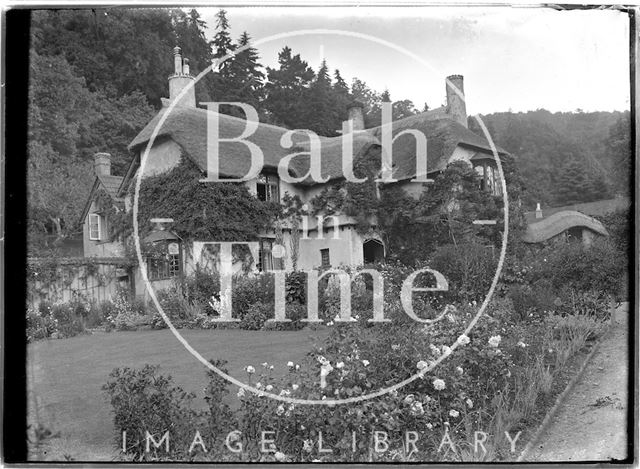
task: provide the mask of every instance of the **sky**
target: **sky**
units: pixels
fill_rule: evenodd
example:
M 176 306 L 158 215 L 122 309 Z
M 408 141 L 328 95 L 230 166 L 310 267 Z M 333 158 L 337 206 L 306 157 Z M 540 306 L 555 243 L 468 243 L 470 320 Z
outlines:
M 552 111 L 621 111 L 630 109 L 629 86 L 629 27 L 627 14 L 613 10 L 566 11 L 538 8 L 514 7 L 467 7 L 226 7 L 234 40 L 246 29 L 256 43 L 277 34 L 289 33 L 289 37 L 268 40 L 257 45 L 263 66 L 276 66 L 278 52 L 287 44 L 317 71 L 322 58 L 326 59 L 331 71 L 338 68 L 347 82 L 356 76 L 377 91 L 389 90 L 393 100 L 411 99 L 420 110 L 425 102 L 433 109 L 445 102 L 445 77 L 454 74 L 463 74 L 468 115 L 507 111 L 519 112 L 543 108 Z M 197 8 L 208 27 L 207 35 L 211 38 L 215 32 L 215 8 Z M 339 32 L 294 33 L 297 31 L 320 29 Z

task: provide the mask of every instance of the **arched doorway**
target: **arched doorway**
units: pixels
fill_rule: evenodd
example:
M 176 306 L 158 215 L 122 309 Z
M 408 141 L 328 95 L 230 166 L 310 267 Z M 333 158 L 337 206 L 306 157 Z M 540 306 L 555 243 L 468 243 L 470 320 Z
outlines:
M 363 243 L 363 253 L 364 263 L 367 264 L 375 263 L 384 261 L 385 252 L 383 243 L 376 239 L 369 239 Z

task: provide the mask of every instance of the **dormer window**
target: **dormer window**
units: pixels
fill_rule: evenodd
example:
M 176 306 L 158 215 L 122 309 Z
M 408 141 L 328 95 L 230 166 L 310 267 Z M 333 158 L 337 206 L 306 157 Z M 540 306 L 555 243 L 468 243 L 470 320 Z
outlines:
M 269 174 L 260 174 L 257 179 L 257 196 L 259 200 L 275 202 L 279 203 L 280 200 L 279 195 L 279 179 L 277 176 Z

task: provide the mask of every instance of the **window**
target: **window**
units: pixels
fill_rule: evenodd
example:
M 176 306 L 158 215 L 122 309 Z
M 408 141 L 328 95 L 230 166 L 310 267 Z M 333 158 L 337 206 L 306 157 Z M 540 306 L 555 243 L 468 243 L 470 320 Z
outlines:
M 89 240 L 101 240 L 101 218 L 99 214 L 94 213 L 89 215 Z
M 480 176 L 479 187 L 481 190 L 485 190 L 493 195 L 498 196 L 502 193 L 501 189 L 501 184 L 499 180 L 497 169 L 490 165 L 486 163 L 482 163 L 482 164 L 474 167 L 476 173 Z
M 480 190 L 484 190 L 485 178 L 485 171 L 484 166 L 476 166 L 475 169 L 476 173 L 480 176 L 479 184 L 479 188 Z
M 268 239 L 260 239 L 259 246 L 259 261 L 257 265 L 258 270 L 264 272 L 274 270 L 273 261 L 272 250 L 273 244 L 272 240 Z
M 327 249 L 322 249 L 320 250 L 321 258 L 321 266 L 324 267 L 329 267 L 331 266 L 330 259 L 330 251 L 327 247 Z
M 180 275 L 181 269 L 180 245 L 176 242 L 159 242 L 154 244 L 154 253 L 147 257 L 147 274 L 150 280 L 157 280 L 174 278 Z
M 493 167 L 489 166 L 487 166 L 487 188 L 488 192 L 495 195 L 495 185 L 496 181 L 495 180 L 494 171 Z
M 264 201 L 268 201 L 279 202 L 279 180 L 277 176 L 273 175 L 260 174 L 257 179 L 257 195 L 258 199 Z

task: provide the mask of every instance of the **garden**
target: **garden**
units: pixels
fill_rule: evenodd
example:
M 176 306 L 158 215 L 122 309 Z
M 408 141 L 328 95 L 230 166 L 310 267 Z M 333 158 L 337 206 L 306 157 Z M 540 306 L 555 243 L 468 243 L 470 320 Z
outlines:
M 606 331 L 612 302 L 624 296 L 625 257 L 614 237 L 596 241 L 588 250 L 577 244 L 552 245 L 509 258 L 493 298 L 475 326 L 465 334 L 488 289 L 497 260 L 491 251 L 474 244 L 439 247 L 425 263 L 410 267 L 393 260 L 375 267 L 384 277 L 384 314 L 391 322 L 371 323 L 374 295 L 370 278 L 351 270 L 351 323 L 340 322 L 340 288 L 332 276 L 319 284 L 320 324 L 305 323 L 307 295 L 305 273 L 293 272 L 286 274 L 286 324 L 266 321 L 274 316 L 274 281 L 270 273 L 234 278 L 233 310 L 240 323 L 213 322 L 220 306 L 219 281 L 215 274 L 199 271 L 157 294 L 164 311 L 183 332 L 214 329 L 220 335 L 243 332 L 250 343 L 286 343 L 285 337 L 303 334 L 317 338 L 290 356 L 265 350 L 239 367 L 235 356 L 231 375 L 256 389 L 256 393 L 232 385 L 194 360 L 190 371 L 207 383 L 199 392 L 187 391 L 171 378 L 162 355 L 133 367 L 117 367 L 104 377 L 103 397 L 110 405 L 114 425 L 113 448 L 121 448 L 119 459 L 135 461 L 428 461 L 512 461 L 597 340 Z M 80 300 L 65 304 L 43 305 L 28 312 L 28 334 L 30 341 L 101 332 L 163 329 L 166 325 L 158 313 L 123 294 L 106 303 L 92 304 Z M 400 300 L 401 283 L 414 269 L 428 265 L 442 273 L 449 280 L 449 292 L 414 292 L 413 307 L 418 316 L 431 322 L 416 322 L 405 313 Z M 417 373 L 418 379 L 373 399 L 348 404 L 310 405 L 273 400 L 264 394 L 321 401 L 353 398 L 398 384 Z M 226 371 L 225 354 L 212 356 L 211 363 Z M 414 286 L 433 286 L 426 274 Z

